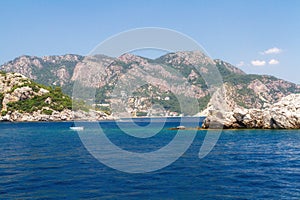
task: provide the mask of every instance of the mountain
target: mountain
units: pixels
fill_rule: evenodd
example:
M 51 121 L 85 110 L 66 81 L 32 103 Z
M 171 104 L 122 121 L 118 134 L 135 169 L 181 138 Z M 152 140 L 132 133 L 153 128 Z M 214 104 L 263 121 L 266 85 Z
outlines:
M 24 55 L 6 63 L 0 67 L 0 70 L 7 72 L 12 72 L 19 73 L 41 84 L 49 86 L 59 86 L 64 88 L 62 89 L 66 92 L 72 88 L 70 80 L 73 74 L 74 69 L 77 63 L 83 60 L 85 58 L 82 56 L 70 54 L 61 56 L 46 56 L 42 57 L 30 56 Z
M 300 92 L 300 86 L 272 76 L 246 74 L 241 70 L 230 64 L 219 59 L 213 60 L 202 53 L 198 51 L 188 51 L 186 52 L 177 52 L 164 55 L 154 60 L 130 54 L 124 54 L 117 58 L 114 58 L 103 55 L 98 55 L 91 57 L 86 57 L 78 55 L 50 56 L 40 57 L 26 56 L 22 56 L 1 66 L 0 69 L 7 72 L 17 72 L 29 77 L 41 84 L 52 86 L 61 86 L 63 91 L 71 96 L 74 82 L 80 82 L 80 94 L 91 96 L 94 91 L 96 97 L 95 102 L 101 109 L 109 112 L 112 107 L 116 111 L 116 106 L 121 104 L 126 107 L 125 112 L 130 113 L 135 116 L 152 115 L 177 115 L 183 112 L 190 115 L 196 113 L 205 108 L 210 98 L 209 88 L 202 76 L 204 74 L 209 77 L 215 78 L 210 65 L 216 66 L 222 77 L 227 90 L 227 94 L 233 98 L 233 106 L 237 106 L 247 108 L 260 108 L 276 102 L 286 95 Z M 199 103 L 199 109 L 189 108 L 183 111 L 178 98 L 185 97 L 185 102 L 188 102 L 195 97 Z M 195 66 L 200 69 L 200 71 L 195 68 Z

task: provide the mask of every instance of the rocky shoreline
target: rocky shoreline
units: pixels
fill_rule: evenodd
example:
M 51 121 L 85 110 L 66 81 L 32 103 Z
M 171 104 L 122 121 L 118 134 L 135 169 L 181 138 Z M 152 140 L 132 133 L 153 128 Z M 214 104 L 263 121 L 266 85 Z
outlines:
M 234 108 L 230 111 L 225 111 L 227 112 L 212 109 L 208 110 L 208 114 L 203 123 L 201 128 L 197 127 L 199 129 L 223 128 L 226 129 L 300 129 L 300 94 L 292 94 L 282 98 L 279 102 L 278 102 L 263 109 L 249 109 L 238 107 Z M 17 111 L 9 112 L 5 115 L 0 117 L 0 121 L 19 122 L 28 122 L 51 121 L 91 121 L 112 120 L 116 120 L 116 118 L 100 111 L 90 110 L 87 112 L 81 110 L 77 111 L 73 111 L 65 108 L 62 112 L 53 111 L 51 115 L 44 114 L 41 110 L 36 111 L 32 113 L 22 113 Z
M 55 111 L 50 115 L 44 114 L 40 111 L 41 110 L 31 113 L 21 113 L 17 111 L 12 112 L 8 112 L 5 116 L 0 116 L 0 122 L 2 121 L 15 122 L 29 122 L 50 121 L 93 121 L 110 120 L 114 120 L 115 118 L 104 113 L 105 112 L 90 110 L 89 112 L 81 111 L 74 111 L 67 109 L 66 109 L 61 112 Z
M 206 118 L 203 123 L 202 128 L 208 129 L 209 128 L 239 129 L 243 128 L 252 129 L 300 129 L 300 94 L 292 94 L 282 98 L 279 102 L 278 102 L 266 108 L 262 109 L 255 109 L 235 108 L 231 111 L 210 110 Z

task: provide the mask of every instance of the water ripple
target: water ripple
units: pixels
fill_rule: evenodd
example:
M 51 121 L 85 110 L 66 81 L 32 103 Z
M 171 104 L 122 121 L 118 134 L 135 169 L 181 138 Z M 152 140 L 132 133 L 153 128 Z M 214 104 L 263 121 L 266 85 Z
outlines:
M 241 199 L 300 199 L 300 131 L 278 130 L 243 130 L 233 131 L 227 130 L 223 132 L 216 146 L 210 154 L 201 160 L 197 156 L 204 137 L 200 131 L 193 144 L 183 156 L 171 165 L 161 170 L 144 174 L 128 174 L 111 169 L 100 163 L 89 154 L 82 144 L 76 132 L 69 131 L 70 123 L 1 123 L 0 128 L 0 199 L 128 199 Z M 144 142 L 129 139 L 117 128 L 115 123 L 107 122 L 105 126 L 112 141 L 126 149 L 138 152 L 149 152 L 166 144 L 175 136 L 172 131 L 169 135 L 164 128 L 163 133 Z M 178 122 L 171 122 L 165 125 L 169 127 L 176 126 Z

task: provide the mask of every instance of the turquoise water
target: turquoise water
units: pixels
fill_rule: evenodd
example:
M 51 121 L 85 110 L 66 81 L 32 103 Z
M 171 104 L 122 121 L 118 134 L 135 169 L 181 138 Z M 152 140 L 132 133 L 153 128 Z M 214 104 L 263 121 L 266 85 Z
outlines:
M 0 199 L 76 199 L 80 198 L 99 199 L 263 199 L 267 198 L 274 199 L 300 199 L 300 130 L 224 130 L 214 149 L 203 159 L 198 159 L 198 153 L 206 131 L 198 131 L 193 143 L 183 156 L 172 164 L 160 170 L 143 174 L 129 174 L 112 169 L 102 164 L 90 154 L 85 148 L 76 132 L 69 130 L 71 123 L 66 122 L 62 123 L 0 123 Z M 175 119 L 165 123 L 165 127 L 161 133 L 147 139 L 135 138 L 124 135 L 114 122 L 101 122 L 101 126 L 107 131 L 107 135 L 113 143 L 125 149 L 137 152 L 149 152 L 168 144 L 174 137 L 177 131 L 170 131 L 165 128 L 179 125 Z M 146 126 L 147 122 L 140 121 L 139 125 Z

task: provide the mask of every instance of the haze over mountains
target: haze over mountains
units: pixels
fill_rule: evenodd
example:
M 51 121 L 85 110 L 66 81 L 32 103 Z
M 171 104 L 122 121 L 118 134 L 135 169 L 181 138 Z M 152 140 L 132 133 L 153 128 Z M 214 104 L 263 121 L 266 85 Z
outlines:
M 28 56 L 21 56 L 1 66 L 0 70 L 7 72 L 18 72 L 41 84 L 49 86 L 60 86 L 66 94 L 71 95 L 74 82 L 80 80 L 82 85 L 87 91 L 92 88 L 96 88 L 96 104 L 102 104 L 107 103 L 111 104 L 120 101 L 126 101 L 128 107 L 127 112 L 140 116 L 149 114 L 149 110 L 153 104 L 163 105 L 164 111 L 162 109 L 160 115 L 167 114 L 175 115 L 180 113 L 180 106 L 175 96 L 182 95 L 189 98 L 196 98 L 199 102 L 200 110 L 205 108 L 210 98 L 209 88 L 206 84 L 201 74 L 210 73 L 209 65 L 215 65 L 222 76 L 225 87 L 226 85 L 227 94 L 232 100 L 234 105 L 247 108 L 262 108 L 267 105 L 277 102 L 281 98 L 290 94 L 300 92 L 300 86 L 272 76 L 264 75 L 255 75 L 247 74 L 229 63 L 218 59 L 213 60 L 198 51 L 182 52 L 170 53 L 153 60 L 130 54 L 124 54 L 118 58 L 114 58 L 103 55 L 99 55 L 92 57 L 88 57 L 70 54 L 61 56 L 46 56 L 42 57 Z M 135 93 L 129 94 L 125 89 L 118 94 L 114 94 L 114 88 L 122 78 L 124 80 L 142 80 L 147 83 L 135 89 Z M 189 84 L 184 87 L 177 83 L 186 82 Z M 158 108 L 154 111 L 159 113 L 160 109 Z M 202 71 L 195 69 L 195 66 Z

